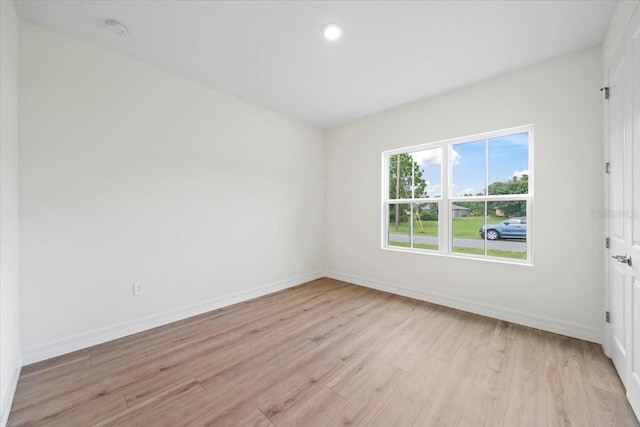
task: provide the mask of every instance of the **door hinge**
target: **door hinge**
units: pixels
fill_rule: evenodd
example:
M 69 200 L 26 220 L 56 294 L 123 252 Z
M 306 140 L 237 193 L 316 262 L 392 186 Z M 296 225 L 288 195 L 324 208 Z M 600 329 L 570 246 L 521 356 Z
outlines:
M 610 323 L 610 313 L 611 312 L 607 311 L 605 313 L 605 319 L 606 323 Z
M 605 165 L 605 172 L 606 174 L 610 174 L 610 170 L 611 170 L 610 166 L 610 162 L 606 162 Z
M 610 95 L 610 91 L 609 87 L 604 87 L 600 89 L 600 91 L 604 91 L 604 97 L 605 99 L 609 99 Z
M 608 249 L 610 248 L 610 238 L 608 237 L 606 238 L 605 239 L 605 248 Z

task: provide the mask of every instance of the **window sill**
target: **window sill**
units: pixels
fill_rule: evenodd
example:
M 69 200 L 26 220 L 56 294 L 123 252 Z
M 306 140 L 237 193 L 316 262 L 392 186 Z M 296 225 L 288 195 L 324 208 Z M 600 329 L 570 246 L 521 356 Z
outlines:
M 441 257 L 453 258 L 486 262 L 534 267 L 532 260 L 526 260 L 508 259 L 495 257 L 472 255 L 457 253 L 444 253 L 434 250 L 428 250 L 407 248 L 388 246 L 382 246 L 381 249 L 386 251 L 397 252 L 410 253 L 422 255 L 427 255 Z

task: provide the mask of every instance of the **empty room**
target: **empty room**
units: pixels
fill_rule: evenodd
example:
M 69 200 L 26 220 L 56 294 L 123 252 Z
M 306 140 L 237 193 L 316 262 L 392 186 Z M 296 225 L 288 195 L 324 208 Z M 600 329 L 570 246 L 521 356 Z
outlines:
M 0 0 L 0 426 L 466 426 L 640 426 L 640 0 L 227 1 L 187 0 Z

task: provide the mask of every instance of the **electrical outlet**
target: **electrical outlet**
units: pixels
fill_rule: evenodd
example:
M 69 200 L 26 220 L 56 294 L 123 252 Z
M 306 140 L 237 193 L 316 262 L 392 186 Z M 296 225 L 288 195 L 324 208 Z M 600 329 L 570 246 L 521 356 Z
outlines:
M 141 283 L 134 282 L 133 285 L 133 296 L 138 296 L 144 293 L 144 291 L 143 287 Z

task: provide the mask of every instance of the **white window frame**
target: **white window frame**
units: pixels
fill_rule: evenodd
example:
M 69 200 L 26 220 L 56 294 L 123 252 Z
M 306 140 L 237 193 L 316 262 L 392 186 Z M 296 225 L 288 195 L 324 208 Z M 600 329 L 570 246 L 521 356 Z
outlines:
M 529 265 L 533 265 L 533 242 L 534 228 L 533 224 L 534 182 L 534 124 L 521 126 L 462 137 L 384 151 L 382 157 L 381 248 L 385 250 L 474 259 L 497 262 Z M 526 132 L 529 134 L 528 155 L 528 194 L 469 196 L 451 196 L 451 186 L 453 166 L 449 161 L 451 151 L 456 144 L 464 143 L 510 135 Z M 511 200 L 525 200 L 527 205 L 527 237 L 526 241 L 527 258 L 522 260 L 510 258 L 452 252 L 453 247 L 452 222 L 452 205 L 461 202 L 483 202 L 506 201 Z M 396 199 L 389 198 L 389 160 L 391 156 L 436 148 L 442 149 L 441 179 L 441 197 Z M 438 250 L 434 250 L 394 246 L 388 245 L 390 206 L 399 203 L 403 204 L 424 203 L 438 203 Z M 410 242 L 413 243 L 413 221 L 410 221 Z M 485 170 L 487 186 L 489 169 L 487 164 Z M 487 214 L 485 209 L 485 226 Z M 489 157 L 485 155 L 485 163 Z

